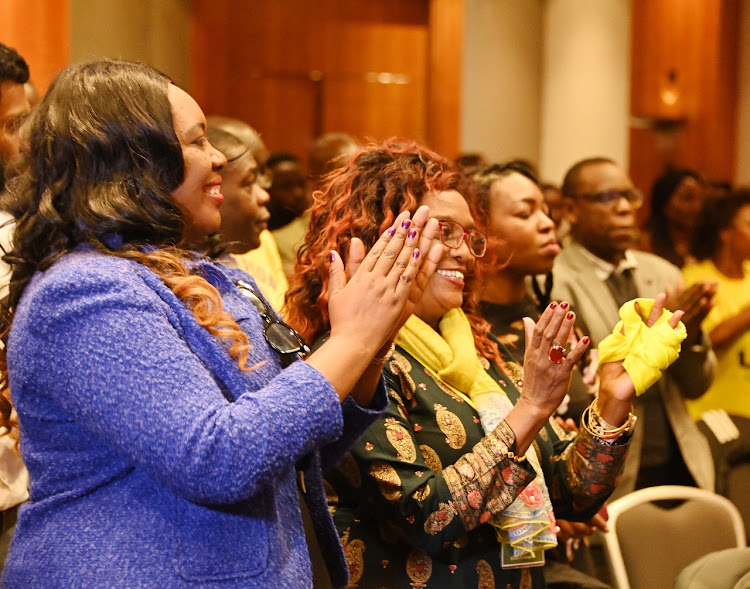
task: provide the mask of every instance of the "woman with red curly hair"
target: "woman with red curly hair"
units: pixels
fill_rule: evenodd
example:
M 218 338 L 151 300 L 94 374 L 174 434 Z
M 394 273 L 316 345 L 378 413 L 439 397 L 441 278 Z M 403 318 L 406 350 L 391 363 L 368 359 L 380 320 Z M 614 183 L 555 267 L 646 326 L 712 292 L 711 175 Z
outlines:
M 4 258 L 12 264 L 9 306 L 4 308 L 2 384 L 6 402 L 1 426 L 14 421 L 8 391 L 17 412 L 21 451 L 30 473 L 30 501 L 22 507 L 2 579 L 3 587 L 304 587 L 346 584 L 344 557 L 324 497 L 322 470 L 333 464 L 387 404 L 376 354 L 391 336 L 416 285 L 436 229 L 426 209 L 397 215 L 367 257 L 356 241 L 349 256 L 348 283 L 340 256 L 331 252 L 322 268 L 333 293 L 328 299 L 332 337 L 304 362 L 298 356 L 308 350 L 301 337 L 278 319 L 248 274 L 213 263 L 194 248 L 220 227 L 222 154 L 206 139 L 206 121 L 196 101 L 161 74 L 142 64 L 106 60 L 73 65 L 59 75 L 30 120 L 28 161 L 3 198 L 17 221 L 11 252 Z
M 423 284 L 421 299 L 410 304 L 414 314 L 403 318 L 403 327 L 390 337 L 396 346 L 383 367 L 391 398 L 387 411 L 365 432 L 326 479 L 330 505 L 346 553 L 351 577 L 350 588 L 543 587 L 544 550 L 555 545 L 555 516 L 584 521 L 592 517 L 612 491 L 626 455 L 632 423 L 628 415 L 634 387 L 619 363 L 607 364 L 602 374 L 603 418 L 617 426 L 596 427 L 603 440 L 585 428 L 574 440 L 548 419 L 567 392 L 572 368 L 589 343 L 586 337 L 566 356 L 557 342 L 566 342 L 575 320 L 566 303 L 550 303 L 536 324 L 528 318 L 525 375 L 507 370 L 508 351 L 489 335 L 489 325 L 477 315 L 472 289 L 478 261 L 486 250 L 486 235 L 477 229 L 461 177 L 450 161 L 412 142 L 395 139 L 357 151 L 346 166 L 333 173 L 314 198 L 310 227 L 287 298 L 290 321 L 310 340 L 323 339 L 330 326 L 327 302 L 333 285 L 321 271 L 330 250 L 345 252 L 354 238 L 370 247 L 401 210 L 427 205 L 438 222 L 442 250 L 435 274 Z

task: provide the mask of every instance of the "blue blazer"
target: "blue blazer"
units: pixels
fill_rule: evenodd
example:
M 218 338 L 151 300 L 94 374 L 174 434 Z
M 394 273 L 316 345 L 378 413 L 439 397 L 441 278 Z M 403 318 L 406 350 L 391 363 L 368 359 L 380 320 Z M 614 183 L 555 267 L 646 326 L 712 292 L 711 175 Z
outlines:
M 232 314 L 250 339 L 249 372 L 240 371 L 223 342 L 210 335 L 158 276 L 140 264 L 80 248 L 33 278 L 18 305 L 8 343 L 8 369 L 13 400 L 19 415 L 22 454 L 31 474 L 30 501 L 22 507 L 2 579 L 4 587 L 222 587 L 311 587 L 310 565 L 298 501 L 297 469 L 305 470 L 306 498 L 334 586 L 347 584 L 347 567 L 326 503 L 321 472 L 331 467 L 386 406 L 385 387 L 381 384 L 371 410 L 360 408 L 350 397 L 342 404 L 329 382 L 313 367 L 298 360 L 282 371 L 278 354 L 267 345 L 258 313 L 233 284 L 236 279 L 251 280 L 245 273 L 199 260 L 192 267 L 221 293 L 225 310 Z

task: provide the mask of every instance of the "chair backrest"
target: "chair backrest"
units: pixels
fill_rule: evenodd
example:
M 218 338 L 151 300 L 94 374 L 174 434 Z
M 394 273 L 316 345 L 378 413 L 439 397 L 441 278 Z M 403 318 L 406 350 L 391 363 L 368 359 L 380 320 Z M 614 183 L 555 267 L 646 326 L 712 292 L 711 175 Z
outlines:
M 722 549 L 746 546 L 745 528 L 741 515 L 731 501 L 712 492 L 692 487 L 674 486 L 657 486 L 632 492 L 608 505 L 610 533 L 603 534 L 617 589 L 640 589 L 671 588 L 679 571 L 703 555 Z M 664 507 L 653 502 L 682 500 L 677 506 Z

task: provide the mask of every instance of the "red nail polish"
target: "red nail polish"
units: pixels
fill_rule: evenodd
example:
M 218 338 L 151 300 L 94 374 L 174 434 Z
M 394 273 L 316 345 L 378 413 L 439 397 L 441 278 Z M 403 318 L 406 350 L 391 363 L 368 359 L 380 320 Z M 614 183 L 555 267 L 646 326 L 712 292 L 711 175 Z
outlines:
M 333 263 L 335 258 L 335 256 L 333 252 L 329 252 L 328 257 L 330 263 Z
M 584 336 L 581 340 L 581 342 L 585 345 L 589 345 L 587 344 L 591 341 L 590 340 L 589 336 Z
M 412 256 L 414 259 L 418 259 L 420 255 L 420 250 L 417 248 L 415 248 L 413 253 Z
M 557 302 L 554 302 L 554 301 L 550 303 L 549 306 L 551 309 L 555 309 L 557 306 Z
M 411 221 L 408 219 L 407 219 L 402 222 L 401 227 L 404 229 L 408 229 L 411 225 Z
M 561 303 L 560 306 L 563 310 L 568 308 L 569 306 L 568 302 L 565 301 Z
M 408 238 L 413 239 L 416 237 L 417 233 L 417 232 L 414 228 L 407 233 Z
M 568 320 L 572 320 L 574 317 L 574 313 L 570 312 L 566 316 Z

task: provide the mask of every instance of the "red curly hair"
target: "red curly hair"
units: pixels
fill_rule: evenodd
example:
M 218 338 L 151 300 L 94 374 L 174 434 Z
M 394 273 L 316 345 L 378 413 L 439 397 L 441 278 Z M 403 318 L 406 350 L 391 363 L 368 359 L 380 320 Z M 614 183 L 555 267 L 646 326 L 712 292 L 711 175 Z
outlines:
M 330 329 L 328 310 L 328 253 L 334 249 L 345 260 L 352 237 L 359 237 L 369 250 L 382 233 L 391 226 L 401 211 L 408 210 L 414 213 L 423 199 L 430 193 L 453 190 L 465 195 L 471 187 L 452 162 L 416 142 L 393 137 L 380 144 L 372 143 L 353 153 L 347 164 L 328 175 L 320 190 L 315 192 L 309 229 L 304 244 L 299 250 L 295 268 L 286 297 L 285 308 L 289 322 L 307 341 L 313 342 Z M 477 278 L 476 271 L 467 279 L 462 306 L 471 324 L 476 346 L 482 355 L 502 365 L 497 346 L 489 337 L 490 324 L 479 316 L 472 288 Z M 472 199 L 466 199 L 471 208 Z

